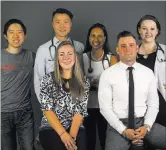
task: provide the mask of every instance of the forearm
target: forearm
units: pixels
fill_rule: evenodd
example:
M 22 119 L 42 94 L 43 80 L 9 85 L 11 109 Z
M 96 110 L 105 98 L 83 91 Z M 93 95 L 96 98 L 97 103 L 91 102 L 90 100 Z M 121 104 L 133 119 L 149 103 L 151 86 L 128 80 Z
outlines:
M 83 116 L 80 114 L 75 114 L 73 118 L 72 123 L 70 130 L 70 134 L 72 137 L 76 137 L 78 133 L 80 127 L 83 121 Z
M 149 87 L 148 98 L 146 104 L 147 102 L 147 110 L 146 114 L 144 118 L 144 124 L 146 124 L 150 126 L 152 126 L 155 121 L 156 118 L 159 110 L 159 99 L 157 91 L 156 81 L 155 79 L 153 80 L 152 81 Z
M 52 128 L 56 131 L 58 135 L 62 135 L 65 131 L 66 132 L 65 128 L 63 127 L 58 118 L 54 112 L 50 110 L 46 111 L 44 113 L 48 121 L 48 122 Z

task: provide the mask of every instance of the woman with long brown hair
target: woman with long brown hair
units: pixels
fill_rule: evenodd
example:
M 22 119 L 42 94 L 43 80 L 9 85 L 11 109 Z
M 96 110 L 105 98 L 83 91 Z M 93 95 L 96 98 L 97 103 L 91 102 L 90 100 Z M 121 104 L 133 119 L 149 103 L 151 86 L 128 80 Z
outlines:
M 45 150 L 56 150 L 54 149 L 63 150 L 85 150 L 85 139 L 84 128 L 82 124 L 84 116 L 87 116 L 87 106 L 89 87 L 89 82 L 86 77 L 84 77 L 80 67 L 79 61 L 76 53 L 74 47 L 70 41 L 64 41 L 66 42 L 61 42 L 56 51 L 55 56 L 55 67 L 54 72 L 52 72 L 43 77 L 41 84 L 40 92 L 41 106 L 44 115 L 42 119 L 41 126 L 39 132 L 39 137 L 41 144 Z

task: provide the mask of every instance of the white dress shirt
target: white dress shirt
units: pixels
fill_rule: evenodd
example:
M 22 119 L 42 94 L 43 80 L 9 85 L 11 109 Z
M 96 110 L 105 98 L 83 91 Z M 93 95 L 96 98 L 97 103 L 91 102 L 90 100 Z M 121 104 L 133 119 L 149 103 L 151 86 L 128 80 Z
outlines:
M 127 127 L 119 120 L 121 119 L 128 118 L 128 106 L 129 108 L 128 101 L 129 94 L 128 87 L 129 85 L 128 80 L 129 74 L 128 76 L 129 71 L 127 69 L 129 66 L 121 62 L 120 62 L 105 70 L 102 74 L 99 83 L 99 89 L 98 94 L 100 110 L 103 116 L 105 117 L 109 124 L 121 134 Z M 149 124 L 147 125 L 152 126 L 156 118 L 158 112 L 159 106 L 159 100 L 157 90 L 156 80 L 154 75 L 152 71 L 148 68 L 138 63 L 133 63 L 135 64 L 131 67 L 134 67 L 133 71 L 134 85 L 135 89 L 134 93 L 135 99 L 135 117 L 144 117 L 144 124 Z

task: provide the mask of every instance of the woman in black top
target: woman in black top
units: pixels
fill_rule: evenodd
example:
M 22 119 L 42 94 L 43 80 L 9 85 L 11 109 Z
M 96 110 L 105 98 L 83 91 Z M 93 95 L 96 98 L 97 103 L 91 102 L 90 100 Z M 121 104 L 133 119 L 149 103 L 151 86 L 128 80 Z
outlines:
M 160 32 L 161 29 L 160 24 L 157 18 L 151 15 L 144 15 L 140 20 L 137 25 L 137 31 L 139 38 L 141 41 L 140 48 L 139 46 L 137 57 L 137 62 L 138 62 L 146 66 L 152 70 L 155 74 L 157 81 L 158 90 L 159 96 L 159 104 L 160 104 L 159 108 L 159 112 L 157 117 L 156 122 L 162 125 L 166 126 L 166 118 L 165 120 L 166 114 L 166 99 L 165 95 L 166 91 L 166 78 L 165 80 L 166 73 L 165 75 L 166 67 L 166 46 L 157 42 L 157 37 L 159 36 Z
M 40 91 L 41 106 L 44 115 L 42 119 L 41 126 L 39 132 L 39 137 L 41 144 L 45 150 L 57 150 L 55 149 L 62 150 L 84 150 L 86 149 L 84 129 L 83 124 L 82 126 L 83 119 L 87 114 L 87 105 L 89 89 L 89 82 L 86 77 L 83 77 L 77 57 L 77 55 L 73 46 L 68 40 L 64 42 L 60 43 L 56 51 L 55 58 L 55 67 L 54 71 L 44 76 L 41 82 Z

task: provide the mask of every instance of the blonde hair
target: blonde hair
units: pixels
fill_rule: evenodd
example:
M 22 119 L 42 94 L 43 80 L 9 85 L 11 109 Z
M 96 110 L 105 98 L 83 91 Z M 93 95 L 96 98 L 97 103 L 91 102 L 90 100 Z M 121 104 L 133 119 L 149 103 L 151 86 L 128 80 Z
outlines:
M 75 82 L 70 84 L 70 89 L 72 96 L 77 95 L 75 96 L 80 96 L 80 94 L 82 94 L 84 87 L 83 74 L 80 64 L 78 57 L 78 56 L 73 45 L 70 41 L 64 41 L 60 43 L 56 50 L 55 55 L 55 59 L 54 74 L 54 78 L 57 85 L 61 85 L 63 83 L 61 75 L 63 68 L 62 69 L 59 63 L 58 56 L 58 52 L 60 48 L 66 45 L 70 45 L 74 50 L 75 58 L 75 64 L 73 65 L 72 74 L 72 82 Z M 77 87 L 74 86 L 77 85 Z

